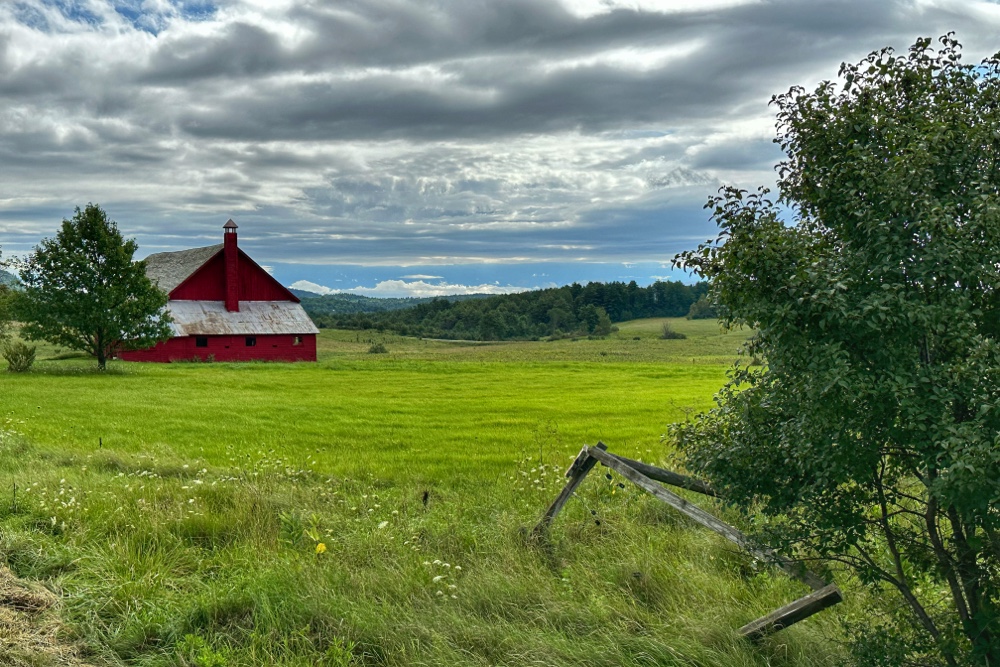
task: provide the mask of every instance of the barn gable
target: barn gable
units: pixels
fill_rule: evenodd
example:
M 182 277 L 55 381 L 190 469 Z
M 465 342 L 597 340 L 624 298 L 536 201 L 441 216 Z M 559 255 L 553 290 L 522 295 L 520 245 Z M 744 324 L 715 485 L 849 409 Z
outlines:
M 271 360 L 296 361 L 315 361 L 317 328 L 303 309 L 298 298 L 283 286 L 237 246 L 236 224 L 231 220 L 225 224 L 224 244 L 151 255 L 145 259 L 147 276 L 169 295 L 167 310 L 171 317 L 172 338 L 146 350 L 122 352 L 121 358 L 138 361 L 166 361 L 195 358 L 225 361 Z
M 209 300 L 226 300 L 226 262 L 222 243 L 213 246 L 151 255 L 147 258 L 147 276 L 162 289 L 168 292 L 171 301 Z M 299 303 L 299 299 L 245 253 L 237 249 L 238 301 L 288 301 Z

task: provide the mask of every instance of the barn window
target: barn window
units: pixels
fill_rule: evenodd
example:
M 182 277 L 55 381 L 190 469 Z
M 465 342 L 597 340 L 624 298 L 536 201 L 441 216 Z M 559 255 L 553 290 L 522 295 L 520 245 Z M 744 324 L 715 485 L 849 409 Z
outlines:
M 196 347 L 203 348 L 208 346 L 208 340 L 207 336 L 197 336 L 195 340 Z
M 245 339 L 245 344 L 247 347 L 251 347 L 256 346 L 256 337 L 254 336 L 247 336 Z
M 293 345 L 301 345 L 302 343 L 302 337 L 300 336 L 295 336 L 293 341 Z

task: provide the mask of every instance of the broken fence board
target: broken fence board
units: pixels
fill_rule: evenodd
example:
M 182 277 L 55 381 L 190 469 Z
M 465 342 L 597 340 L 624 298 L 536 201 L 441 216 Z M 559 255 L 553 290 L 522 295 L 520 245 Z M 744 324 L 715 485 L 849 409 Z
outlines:
M 718 497 L 716 491 L 708 484 L 699 480 L 664 469 L 634 460 L 615 454 L 610 454 L 649 478 L 660 482 L 713 497 Z
M 815 590 L 824 588 L 828 585 L 821 577 L 802 568 L 797 564 L 770 551 L 756 548 L 742 532 L 662 486 L 633 468 L 618 457 L 597 447 L 586 447 L 581 452 L 581 457 L 585 451 L 591 457 L 617 472 L 630 481 L 691 519 L 721 535 L 761 560 L 777 565 L 791 577 L 803 582 Z
M 779 609 L 740 628 L 739 634 L 751 640 L 757 640 L 767 635 L 790 626 L 842 601 L 842 593 L 834 583 L 813 592 Z

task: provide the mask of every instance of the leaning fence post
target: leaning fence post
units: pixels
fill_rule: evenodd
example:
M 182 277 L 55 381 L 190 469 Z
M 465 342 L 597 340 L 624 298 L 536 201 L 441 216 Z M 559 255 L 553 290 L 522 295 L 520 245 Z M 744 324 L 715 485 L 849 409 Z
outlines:
M 559 495 L 549 507 L 537 525 L 533 529 L 532 534 L 537 536 L 545 532 L 549 527 L 554 519 L 579 485 L 596 464 L 598 460 L 590 455 L 591 447 L 584 445 L 580 452 L 566 472 L 566 476 L 569 480 Z M 594 449 L 606 450 L 606 445 L 599 442 Z

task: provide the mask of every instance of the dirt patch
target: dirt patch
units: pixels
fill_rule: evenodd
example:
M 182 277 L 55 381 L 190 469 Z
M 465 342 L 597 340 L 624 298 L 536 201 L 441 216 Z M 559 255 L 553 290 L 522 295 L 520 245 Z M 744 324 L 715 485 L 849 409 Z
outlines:
M 0 566 L 0 665 L 19 667 L 63 666 L 72 667 L 90 667 L 78 657 L 78 648 L 60 638 L 60 624 L 55 609 L 58 600 L 53 593 L 41 587 L 18 579 L 6 568 Z

